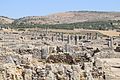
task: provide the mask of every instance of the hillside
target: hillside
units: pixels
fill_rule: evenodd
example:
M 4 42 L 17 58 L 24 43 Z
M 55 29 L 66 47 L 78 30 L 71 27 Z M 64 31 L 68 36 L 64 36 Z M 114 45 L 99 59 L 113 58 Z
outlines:
M 14 20 L 10 18 L 2 16 L 0 16 L 0 24 L 12 24 L 10 23 L 14 22 Z
M 83 22 L 87 22 L 102 21 L 116 20 L 120 20 L 120 12 L 104 12 L 88 11 L 70 11 L 68 12 L 58 13 L 45 16 L 29 16 L 18 19 L 13 23 L 18 24 L 57 24 L 70 23 Z

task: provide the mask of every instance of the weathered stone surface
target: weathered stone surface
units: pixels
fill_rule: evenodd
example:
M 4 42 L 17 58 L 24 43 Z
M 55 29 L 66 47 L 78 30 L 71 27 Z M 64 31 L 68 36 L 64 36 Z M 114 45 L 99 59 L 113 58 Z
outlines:
M 108 47 L 107 40 L 109 36 L 105 36 L 101 35 L 98 31 L 93 32 L 91 31 L 87 32 L 87 31 L 83 32 L 79 31 L 77 33 L 75 32 L 61 32 L 51 31 L 42 29 L 27 29 L 29 30 L 21 31 L 1 31 L 0 34 L 1 39 L 0 40 L 0 80 L 105 80 L 120 79 L 120 77 L 116 74 L 119 74 L 119 59 L 115 62 L 110 65 L 108 65 L 112 63 L 107 62 L 108 60 L 106 62 L 102 62 L 101 59 L 107 58 L 111 59 L 112 58 L 120 58 L 120 56 L 119 52 L 115 52 L 114 48 L 116 48 L 118 42 L 119 43 L 120 39 L 116 37 Z M 110 48 L 111 44 L 113 46 Z M 113 43 L 115 42 L 116 44 Z M 109 72 L 112 71 L 114 72 Z
M 71 64 L 75 64 L 75 61 L 72 56 L 68 55 L 70 54 L 65 53 L 65 54 L 52 55 L 51 55 L 47 58 L 47 62 L 52 63 L 64 63 Z

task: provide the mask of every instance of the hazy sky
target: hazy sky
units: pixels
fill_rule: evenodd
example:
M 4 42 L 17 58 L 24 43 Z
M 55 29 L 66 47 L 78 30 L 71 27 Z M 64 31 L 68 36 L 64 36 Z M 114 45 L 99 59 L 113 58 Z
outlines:
M 83 10 L 94 11 L 119 11 L 120 13 L 120 0 L 0 0 L 0 16 L 7 16 L 13 18 L 17 18 L 25 16 L 34 16 L 47 15 L 53 13 L 61 12 L 72 11 L 79 11 Z

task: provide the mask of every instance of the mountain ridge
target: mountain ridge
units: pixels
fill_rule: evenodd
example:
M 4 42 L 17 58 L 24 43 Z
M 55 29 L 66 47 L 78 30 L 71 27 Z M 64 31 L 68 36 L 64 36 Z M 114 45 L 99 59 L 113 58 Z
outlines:
M 0 24 L 10 24 L 14 22 L 14 19 L 8 17 L 2 16 L 0 16 Z
M 104 12 L 100 11 L 67 11 L 69 12 L 64 12 L 51 14 L 46 16 L 28 16 L 16 19 L 8 18 L 9 17 L 0 16 L 0 24 L 12 24 L 10 23 L 17 24 L 60 24 L 69 23 L 67 24 L 72 23 L 83 22 L 87 22 L 102 21 L 116 20 L 120 20 L 120 12 L 108 12 L 102 11 Z
M 120 12 L 104 12 L 90 11 L 70 11 L 68 12 L 58 13 L 52 14 L 45 16 L 30 16 L 18 19 L 18 24 L 22 23 L 25 24 L 58 24 L 69 23 L 84 22 L 88 22 L 101 21 L 116 20 L 120 20 Z

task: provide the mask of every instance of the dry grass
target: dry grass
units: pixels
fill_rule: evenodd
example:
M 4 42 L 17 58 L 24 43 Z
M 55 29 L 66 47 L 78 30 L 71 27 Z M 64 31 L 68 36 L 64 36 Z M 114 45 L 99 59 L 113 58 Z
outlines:
M 48 31 L 57 32 L 70 33 L 74 33 L 72 34 L 78 33 L 82 34 L 91 33 L 100 33 L 104 35 L 112 37 L 115 36 L 120 36 L 120 32 L 113 31 L 109 31 L 97 30 L 91 30 L 83 29 L 75 30 L 71 30 L 57 29 L 51 29 Z

